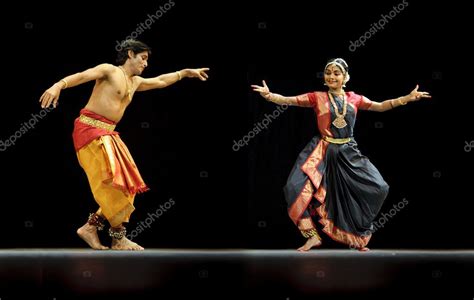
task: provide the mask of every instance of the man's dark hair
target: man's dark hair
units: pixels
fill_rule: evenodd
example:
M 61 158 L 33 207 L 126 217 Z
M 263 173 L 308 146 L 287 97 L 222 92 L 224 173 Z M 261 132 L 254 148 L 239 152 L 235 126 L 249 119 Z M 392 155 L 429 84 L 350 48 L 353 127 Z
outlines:
M 130 50 L 135 54 L 146 51 L 150 54 L 151 54 L 151 49 L 149 46 L 142 42 L 132 39 L 127 39 L 120 44 L 120 46 L 118 50 L 116 62 L 119 65 L 123 65 L 127 59 L 128 57 L 128 51 Z

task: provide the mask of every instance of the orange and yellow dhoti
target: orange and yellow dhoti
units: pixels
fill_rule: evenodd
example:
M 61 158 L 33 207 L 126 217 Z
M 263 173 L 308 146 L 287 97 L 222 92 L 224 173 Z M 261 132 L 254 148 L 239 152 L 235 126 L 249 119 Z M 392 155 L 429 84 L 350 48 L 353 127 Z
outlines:
M 148 188 L 144 182 L 133 159 L 126 146 L 120 138 L 118 132 L 114 131 L 115 127 L 115 123 L 105 118 L 86 109 L 82 109 L 80 117 L 75 120 L 73 136 L 74 144 L 79 162 L 87 175 L 90 186 L 94 197 L 99 206 L 102 213 L 113 228 L 119 226 L 124 222 L 128 222 L 131 214 L 135 209 L 133 205 L 135 194 L 147 191 Z

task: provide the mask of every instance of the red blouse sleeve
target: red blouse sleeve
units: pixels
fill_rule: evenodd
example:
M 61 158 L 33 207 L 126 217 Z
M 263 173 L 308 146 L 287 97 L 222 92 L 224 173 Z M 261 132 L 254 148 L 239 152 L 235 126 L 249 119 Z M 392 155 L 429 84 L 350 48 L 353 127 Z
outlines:
M 300 95 L 296 97 L 297 103 L 298 106 L 305 107 L 315 107 L 317 102 L 316 96 L 314 92 L 310 92 L 312 93 L 307 93 Z
M 361 95 L 359 95 L 360 97 L 360 101 L 358 103 L 358 108 L 362 110 L 368 110 L 372 104 L 373 102 L 366 97 Z

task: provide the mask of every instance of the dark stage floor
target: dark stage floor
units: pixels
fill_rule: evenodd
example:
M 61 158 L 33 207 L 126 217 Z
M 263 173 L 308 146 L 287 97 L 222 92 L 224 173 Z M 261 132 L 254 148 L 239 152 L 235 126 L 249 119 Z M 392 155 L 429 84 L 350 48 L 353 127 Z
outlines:
M 303 298 L 314 299 L 359 297 L 383 299 L 391 296 L 410 297 L 414 294 L 435 298 L 464 299 L 474 299 L 474 250 L 373 250 L 368 253 L 348 250 L 313 250 L 304 254 L 293 250 L 201 249 L 148 249 L 142 252 L 106 251 L 97 251 L 82 249 L 9 249 L 0 251 L 0 299 L 18 299 L 32 293 L 36 295 L 35 299 L 107 299 L 113 296 L 122 296 L 132 299 L 183 299 L 182 295 L 192 295 L 197 299 L 242 299 L 253 298 L 289 300 Z

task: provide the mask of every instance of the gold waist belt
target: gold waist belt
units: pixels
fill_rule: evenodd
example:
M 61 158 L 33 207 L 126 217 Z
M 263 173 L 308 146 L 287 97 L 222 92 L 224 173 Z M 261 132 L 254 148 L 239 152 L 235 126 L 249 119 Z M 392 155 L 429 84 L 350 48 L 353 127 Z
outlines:
M 339 144 L 344 144 L 350 142 L 351 138 L 334 138 L 327 136 L 323 136 L 323 139 L 328 142 L 330 143 Z
M 103 129 L 110 131 L 114 131 L 115 127 L 115 125 L 103 122 L 99 120 L 94 119 L 84 115 L 80 115 L 79 119 L 82 123 L 95 127 Z

